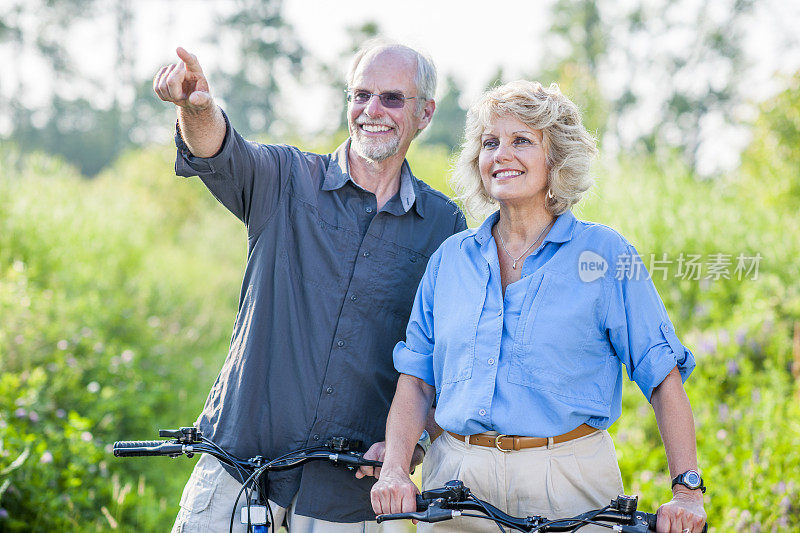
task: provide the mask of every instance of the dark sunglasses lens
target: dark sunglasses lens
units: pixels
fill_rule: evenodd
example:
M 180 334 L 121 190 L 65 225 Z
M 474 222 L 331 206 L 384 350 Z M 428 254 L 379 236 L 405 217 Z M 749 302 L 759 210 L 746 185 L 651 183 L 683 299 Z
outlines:
M 400 93 L 388 92 L 380 94 L 380 97 L 382 105 L 387 108 L 400 108 L 404 106 L 405 100 L 404 96 Z
M 361 105 L 367 103 L 372 95 L 368 92 L 364 91 L 358 91 L 351 93 L 353 103 Z

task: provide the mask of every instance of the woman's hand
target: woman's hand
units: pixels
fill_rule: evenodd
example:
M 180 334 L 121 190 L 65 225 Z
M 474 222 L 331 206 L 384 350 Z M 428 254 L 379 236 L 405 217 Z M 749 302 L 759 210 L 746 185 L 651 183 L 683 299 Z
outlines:
M 389 466 L 384 466 L 381 472 L 380 477 L 371 490 L 370 496 L 373 509 L 376 514 L 384 514 L 416 511 L 416 496 L 419 492 L 407 473 L 401 468 Z
M 676 490 L 671 501 L 663 505 L 659 509 L 656 529 L 657 533 L 700 533 L 706 521 L 706 513 L 704 509 L 702 493 L 698 495 L 692 493 L 701 491 L 690 491 Z

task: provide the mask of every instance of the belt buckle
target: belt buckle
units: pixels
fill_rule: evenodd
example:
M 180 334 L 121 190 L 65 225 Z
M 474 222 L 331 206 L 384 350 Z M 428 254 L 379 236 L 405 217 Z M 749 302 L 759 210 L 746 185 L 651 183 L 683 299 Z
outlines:
M 503 437 L 507 437 L 509 435 L 502 434 L 498 434 L 495 438 L 495 446 L 499 451 L 507 453 L 514 450 L 513 449 L 513 448 L 509 449 L 505 449 L 501 447 L 500 443 L 500 439 Z

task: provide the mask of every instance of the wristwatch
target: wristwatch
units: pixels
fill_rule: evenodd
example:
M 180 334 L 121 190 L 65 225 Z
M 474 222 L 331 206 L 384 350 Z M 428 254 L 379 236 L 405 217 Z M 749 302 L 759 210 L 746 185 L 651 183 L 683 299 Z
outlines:
M 429 448 L 431 444 L 431 440 L 429 434 L 427 430 L 423 430 L 420 438 L 417 443 L 423 450 L 426 455 Z
M 692 490 L 700 489 L 704 493 L 706 492 L 706 488 L 704 484 L 701 475 L 696 470 L 689 470 L 672 479 L 672 488 L 677 484 L 683 485 Z

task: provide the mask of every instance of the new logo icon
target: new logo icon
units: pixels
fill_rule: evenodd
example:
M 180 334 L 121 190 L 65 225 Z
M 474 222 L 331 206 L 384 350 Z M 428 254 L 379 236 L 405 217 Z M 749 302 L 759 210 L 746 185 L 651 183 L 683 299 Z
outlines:
M 579 257 L 578 266 L 578 271 L 581 281 L 586 282 L 591 282 L 604 276 L 608 269 L 608 263 L 604 258 L 596 253 L 587 250 L 582 252 Z

